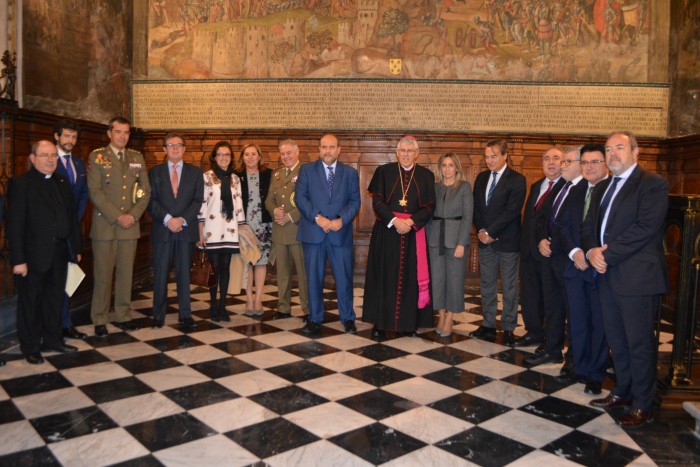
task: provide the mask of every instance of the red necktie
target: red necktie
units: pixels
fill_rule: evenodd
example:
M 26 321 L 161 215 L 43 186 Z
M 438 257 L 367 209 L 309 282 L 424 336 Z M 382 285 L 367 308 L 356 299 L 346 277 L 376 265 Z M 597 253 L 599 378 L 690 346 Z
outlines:
M 536 213 L 541 206 L 548 196 L 552 188 L 554 182 L 553 180 L 549 180 L 549 184 L 547 189 L 540 197 L 537 201 L 537 202 L 534 208 L 534 210 Z

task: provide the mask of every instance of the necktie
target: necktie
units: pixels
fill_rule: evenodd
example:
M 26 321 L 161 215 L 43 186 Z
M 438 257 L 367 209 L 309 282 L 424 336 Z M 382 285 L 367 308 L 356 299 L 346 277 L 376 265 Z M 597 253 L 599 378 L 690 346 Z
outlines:
M 497 178 L 498 172 L 493 171 L 495 172 L 492 172 L 493 177 L 491 185 L 487 194 L 486 205 L 488 205 L 489 204 L 491 199 L 494 192 L 497 181 Z
M 600 205 L 599 223 L 602 225 L 602 223 L 614 193 L 616 190 L 617 183 L 621 180 L 621 177 L 614 177 L 613 182 L 604 197 Z
M 174 197 L 176 198 L 177 197 L 178 187 L 178 182 L 177 165 L 173 165 L 173 168 L 171 178 L 171 183 Z
M 546 190 L 540 197 L 537 201 L 535 206 L 534 209 L 535 213 L 539 209 L 546 199 L 551 191 L 554 182 L 553 180 L 549 180 L 549 184 Z
M 285 175 L 286 177 L 289 176 L 289 175 L 291 171 L 289 168 L 285 168 Z
M 124 156 L 122 151 L 120 151 L 117 153 L 118 159 L 121 162 L 125 161 L 124 160 Z
M 590 186 L 587 191 L 587 193 L 585 199 L 584 206 L 583 219 L 585 220 L 586 217 L 590 206 L 590 200 L 591 196 L 594 186 Z
M 71 184 L 72 185 L 76 184 L 75 183 L 75 174 L 72 167 L 70 156 L 70 154 L 67 154 L 63 156 L 65 161 L 65 166 L 68 177 Z
M 550 232 L 562 203 L 569 189 L 572 185 L 572 181 L 568 181 L 562 189 L 558 195 L 553 206 L 550 216 L 548 224 L 548 231 Z
M 328 178 L 329 192 L 329 196 L 332 197 L 333 193 L 334 178 L 335 178 L 333 169 L 332 165 L 327 167 L 328 171 Z

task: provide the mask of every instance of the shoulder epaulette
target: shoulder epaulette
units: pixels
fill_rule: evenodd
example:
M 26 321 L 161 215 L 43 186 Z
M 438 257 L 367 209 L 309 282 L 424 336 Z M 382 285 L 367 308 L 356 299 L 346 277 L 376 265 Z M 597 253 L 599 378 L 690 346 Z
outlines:
M 103 148 L 98 148 L 93 150 L 91 153 L 92 154 L 97 152 L 102 151 L 106 149 L 106 147 L 101 147 Z

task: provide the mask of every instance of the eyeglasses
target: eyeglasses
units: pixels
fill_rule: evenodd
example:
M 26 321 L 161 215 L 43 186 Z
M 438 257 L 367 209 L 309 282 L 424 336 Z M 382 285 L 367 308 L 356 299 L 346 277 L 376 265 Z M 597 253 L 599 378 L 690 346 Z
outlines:
M 226 158 L 230 158 L 232 157 L 230 153 L 216 153 L 216 157 Z
M 578 160 L 562 160 L 561 163 L 562 166 L 568 166 L 575 162 L 581 162 Z
M 592 160 L 590 161 L 580 161 L 580 165 L 583 167 L 589 166 L 590 165 L 592 167 L 597 167 L 598 164 L 606 162 L 603 160 Z
M 170 149 L 180 149 L 184 147 L 186 145 L 183 143 L 169 143 L 165 145 L 165 146 Z

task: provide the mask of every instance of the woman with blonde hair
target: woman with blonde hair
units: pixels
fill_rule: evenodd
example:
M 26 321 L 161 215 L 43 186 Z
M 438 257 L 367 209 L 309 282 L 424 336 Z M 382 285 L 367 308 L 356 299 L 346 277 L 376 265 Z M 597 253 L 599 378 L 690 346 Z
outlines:
M 461 164 L 457 154 L 447 153 L 439 157 L 435 187 L 436 205 L 431 223 L 427 226 L 427 233 L 429 250 L 433 306 L 438 312 L 438 323 L 435 331 L 441 338 L 451 335 L 454 313 L 464 311 L 464 284 L 473 211 L 473 196 L 470 184 L 464 177 Z

